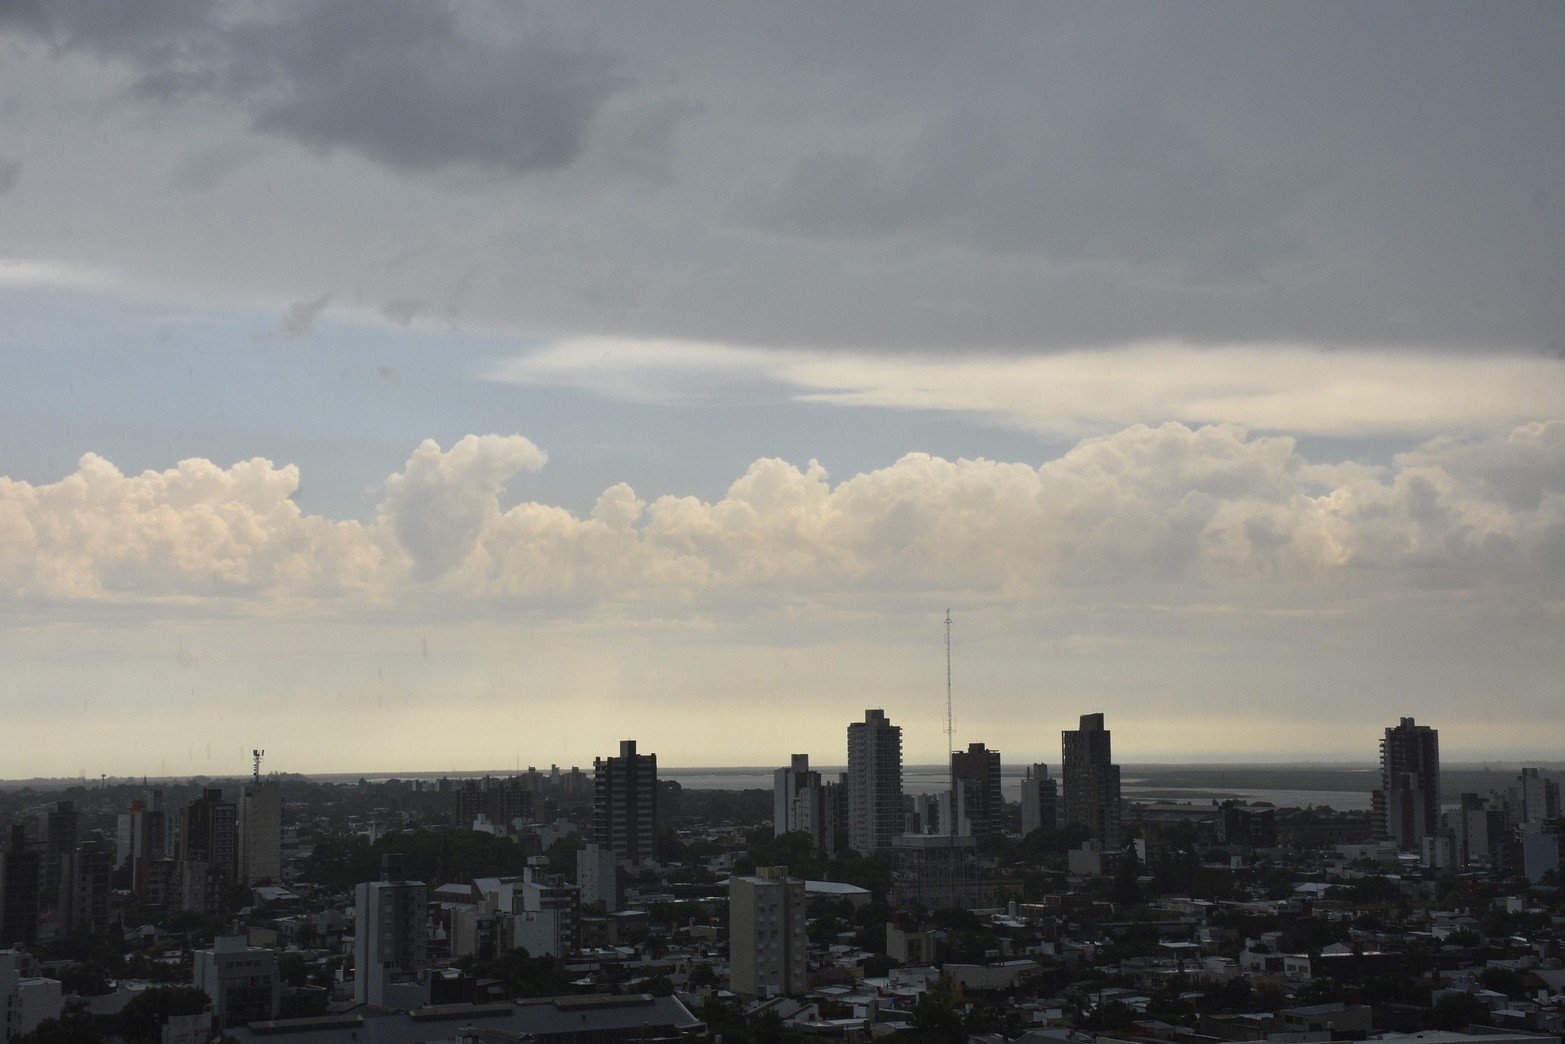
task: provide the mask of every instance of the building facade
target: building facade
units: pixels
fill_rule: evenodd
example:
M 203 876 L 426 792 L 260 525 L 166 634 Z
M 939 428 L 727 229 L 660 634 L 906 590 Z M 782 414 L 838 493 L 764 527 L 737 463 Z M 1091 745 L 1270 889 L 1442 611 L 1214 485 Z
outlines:
M 225 1028 L 276 1018 L 280 1010 L 281 984 L 276 953 L 268 948 L 248 946 L 246 936 L 216 936 L 211 949 L 194 951 L 193 984 L 211 999 L 213 1016 L 219 1026 Z
M 1081 715 L 1079 729 L 1062 731 L 1062 758 L 1063 808 L 1059 818 L 1062 823 L 1076 823 L 1087 827 L 1091 839 L 1099 842 L 1105 851 L 1117 851 L 1122 844 L 1120 768 L 1112 762 L 1110 730 L 1105 729 L 1103 713 Z
M 828 856 L 835 855 L 837 837 L 843 828 L 843 777 L 840 773 L 832 780 L 809 768 L 808 754 L 796 754 L 791 756 L 790 767 L 774 770 L 774 837 L 794 831 L 811 835 L 816 852 Z
M 281 786 L 276 779 L 257 780 L 244 787 L 242 794 L 240 812 L 240 852 L 241 880 L 247 885 L 279 881 L 282 873 L 282 809 Z
M 621 741 L 619 756 L 594 760 L 593 841 L 613 852 L 623 865 L 651 864 L 656 862 L 657 820 L 657 771 L 655 754 L 638 754 L 635 740 Z
M 802 994 L 807 986 L 806 890 L 803 879 L 788 877 L 786 867 L 759 867 L 754 876 L 735 876 L 730 879 L 730 989 L 746 998 Z
M 356 1003 L 409 1011 L 429 1001 L 428 892 L 424 882 L 384 880 L 360 883 L 355 890 L 354 973 L 354 999 Z
M 1372 793 L 1372 809 L 1377 839 L 1393 841 L 1400 849 L 1419 849 L 1424 837 L 1438 833 L 1440 829 L 1440 773 L 1437 729 L 1416 724 L 1413 718 L 1405 717 L 1395 727 L 1387 728 L 1380 743 L 1380 765 L 1381 787 Z
M 902 784 L 902 743 L 901 728 L 892 724 L 880 708 L 865 711 L 865 721 L 850 724 L 847 731 L 848 751 L 848 840 L 851 848 L 862 855 L 890 847 L 892 839 L 903 832 Z
M 956 833 L 977 838 L 981 843 L 999 838 L 1003 833 L 1003 799 L 1001 785 L 1001 756 L 999 751 L 988 749 L 984 743 L 971 743 L 966 751 L 954 751 L 950 753 L 954 796 Z
M 1025 769 L 1021 789 L 1021 831 L 1024 836 L 1039 828 L 1053 830 L 1057 825 L 1057 808 L 1058 804 L 1057 781 L 1050 777 L 1046 763 L 1035 763 Z

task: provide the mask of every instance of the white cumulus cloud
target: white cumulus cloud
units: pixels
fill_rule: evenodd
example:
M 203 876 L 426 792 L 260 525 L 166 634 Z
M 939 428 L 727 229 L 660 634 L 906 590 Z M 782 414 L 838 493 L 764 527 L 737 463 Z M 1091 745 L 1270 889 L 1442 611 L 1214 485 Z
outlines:
M 90 453 L 71 476 L 45 486 L 0 479 L 0 581 L 13 596 L 87 600 L 215 596 L 259 599 L 392 598 L 415 591 L 446 606 L 523 602 L 585 612 L 595 605 L 765 605 L 822 599 L 892 611 L 939 597 L 1015 604 L 1054 598 L 1133 600 L 1159 591 L 1239 603 L 1263 593 L 1275 605 L 1319 606 L 1350 592 L 1459 590 L 1557 600 L 1565 580 L 1565 422 L 1527 424 L 1494 439 L 1428 441 L 1386 467 L 1308 461 L 1288 436 L 1255 436 L 1235 426 L 1136 426 L 1085 440 L 1043 465 L 910 454 L 890 465 L 835 482 L 821 463 L 757 460 L 715 501 L 666 495 L 647 502 L 623 482 L 604 491 L 588 516 L 528 499 L 502 511 L 502 494 L 516 475 L 543 468 L 547 455 L 522 435 L 468 435 L 447 449 L 426 440 L 388 481 L 377 518 L 368 524 L 304 514 L 293 501 L 299 472 L 256 459 L 223 468 L 202 459 L 131 477 Z

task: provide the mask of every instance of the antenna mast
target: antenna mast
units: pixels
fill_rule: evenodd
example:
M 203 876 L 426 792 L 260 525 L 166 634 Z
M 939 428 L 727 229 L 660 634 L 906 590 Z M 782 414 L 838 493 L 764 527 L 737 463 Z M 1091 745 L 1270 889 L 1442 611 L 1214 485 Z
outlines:
M 949 607 L 944 620 L 945 636 L 947 698 L 947 721 L 948 753 L 954 749 L 954 727 L 952 691 L 951 656 L 951 635 L 952 621 Z
M 265 752 L 261 749 L 252 749 L 254 765 L 253 770 L 253 780 L 257 785 L 260 781 L 260 769 L 262 758 Z
M 958 800 L 956 767 L 953 755 L 954 751 L 954 724 L 951 671 L 951 633 L 952 621 L 949 607 L 944 619 L 945 635 L 947 697 L 947 756 L 950 784 L 948 810 L 946 816 L 951 822 L 940 824 L 947 834 L 953 837 L 956 833 L 957 807 Z

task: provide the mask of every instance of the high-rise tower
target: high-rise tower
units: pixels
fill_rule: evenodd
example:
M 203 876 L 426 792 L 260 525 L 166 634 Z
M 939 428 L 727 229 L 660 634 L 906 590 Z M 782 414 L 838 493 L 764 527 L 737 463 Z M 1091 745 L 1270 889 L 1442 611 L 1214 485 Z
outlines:
M 1380 745 L 1381 787 L 1372 794 L 1373 821 L 1379 838 L 1393 841 L 1401 848 L 1417 848 L 1424 837 L 1438 833 L 1440 825 L 1440 779 L 1437 729 L 1416 725 L 1412 717 L 1404 717 L 1397 726 L 1385 729 Z
M 1117 850 L 1121 843 L 1120 768 L 1111 762 L 1111 732 L 1105 728 L 1103 713 L 1081 715 L 1079 730 L 1062 730 L 1062 758 L 1063 808 L 1060 818 L 1063 823 L 1081 823 L 1089 829 L 1091 838 L 1100 841 L 1105 850 Z
M 730 880 L 730 961 L 732 991 L 746 997 L 767 997 L 803 993 L 807 987 L 806 893 L 804 880 L 787 876 L 787 867 L 758 867 L 754 876 L 733 876 Z
M 636 740 L 621 741 L 619 756 L 594 760 L 593 841 L 614 854 L 622 864 L 654 863 L 656 859 L 657 824 L 657 771 L 655 754 L 638 754 Z
M 867 854 L 890 846 L 891 840 L 903 831 L 901 727 L 890 724 L 882 709 L 870 709 L 865 711 L 865 720 L 848 725 L 848 830 L 850 847 L 860 854 Z
M 1040 828 L 1052 830 L 1056 827 L 1057 807 L 1057 781 L 1050 777 L 1046 764 L 1039 763 L 1027 766 L 1021 786 L 1021 828 L 1023 835 Z
M 991 840 L 1003 834 L 1003 800 L 1001 784 L 1001 756 L 999 751 L 989 749 L 982 743 L 971 743 L 966 751 L 952 751 L 950 755 L 953 784 L 954 825 L 956 834 L 976 837 L 983 841 Z
M 826 855 L 834 855 L 836 850 L 836 836 L 840 827 L 843 778 L 841 774 L 828 780 L 820 773 L 809 768 L 808 755 L 795 753 L 788 768 L 780 768 L 774 771 L 774 835 L 792 832 L 803 832 L 811 835 L 816 851 Z

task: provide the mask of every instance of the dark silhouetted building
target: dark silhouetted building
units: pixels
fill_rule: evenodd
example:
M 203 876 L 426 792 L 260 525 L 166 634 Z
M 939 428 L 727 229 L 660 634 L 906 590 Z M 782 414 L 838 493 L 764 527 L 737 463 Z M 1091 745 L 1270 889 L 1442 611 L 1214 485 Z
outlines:
M 24 824 L 16 824 L 11 828 L 7 847 L 0 865 L 0 947 L 35 944 L 37 940 L 42 877 L 43 847 L 30 841 Z
M 657 825 L 657 771 L 655 754 L 638 754 L 636 740 L 621 741 L 619 756 L 594 760 L 593 840 L 600 846 L 612 852 L 624 864 L 654 863 L 656 859 Z
M 1416 725 L 1412 717 L 1401 718 L 1398 726 L 1386 729 L 1380 744 L 1381 787 L 1372 793 L 1372 810 L 1379 839 L 1393 841 L 1401 849 L 1418 848 L 1424 837 L 1438 834 L 1440 827 L 1440 785 L 1438 732 L 1431 727 Z
M 1116 851 L 1121 845 L 1121 792 L 1119 767 L 1111 762 L 1111 732 L 1105 728 L 1103 713 L 1081 715 L 1079 729 L 1062 731 L 1062 762 L 1063 810 L 1060 818 L 1063 823 L 1078 823 L 1088 828 L 1090 838 L 1100 842 L 1103 851 Z
M 999 751 L 987 749 L 984 743 L 971 743 L 966 751 L 954 751 L 950 753 L 956 833 L 977 838 L 982 842 L 999 838 L 1003 833 L 1003 799 L 1001 785 L 1001 756 Z

